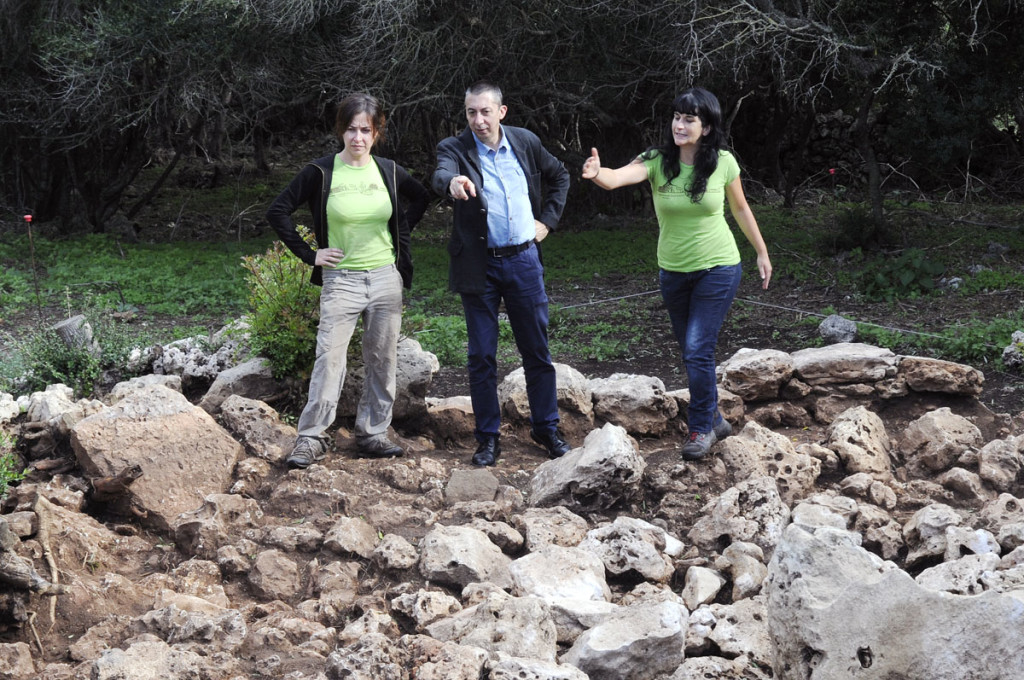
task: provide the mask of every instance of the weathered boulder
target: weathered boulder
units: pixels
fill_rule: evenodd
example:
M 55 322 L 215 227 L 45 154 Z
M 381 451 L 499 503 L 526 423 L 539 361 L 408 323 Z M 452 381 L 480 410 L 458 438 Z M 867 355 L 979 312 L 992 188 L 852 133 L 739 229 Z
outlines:
M 792 442 L 783 435 L 775 433 L 756 422 L 748 422 L 741 432 L 720 442 L 717 451 L 737 480 L 758 476 L 766 476 L 775 478 L 780 493 L 787 504 L 807 495 L 813 488 L 821 470 L 821 463 L 810 455 L 797 452 Z
M 601 622 L 578 637 L 573 645 L 561 658 L 561 662 L 571 664 L 582 670 L 592 680 L 648 680 L 673 671 L 682 662 L 688 612 L 678 605 L 666 601 L 652 604 L 641 604 L 621 608 L 610 614 Z
M 245 450 L 248 455 L 258 457 L 274 464 L 282 463 L 290 453 L 295 443 L 297 435 L 295 428 L 283 422 L 276 410 L 261 401 L 233 394 L 222 401 L 220 408 L 221 423 L 245 446 Z
M 547 544 L 537 551 L 526 555 L 512 562 L 509 567 L 513 585 L 512 593 L 517 596 L 537 597 L 549 602 L 556 599 L 611 601 L 611 593 L 605 578 L 605 567 L 597 556 L 582 548 L 570 548 Z
M 871 383 L 895 376 L 897 356 L 889 350 L 861 343 L 839 343 L 819 348 L 810 348 L 791 353 L 795 377 L 810 385 L 820 385 L 846 383 Z
M 420 545 L 421 553 L 419 568 L 422 575 L 432 581 L 463 587 L 473 582 L 489 582 L 504 589 L 512 585 L 509 569 L 510 559 L 479 530 L 463 526 L 437 526 L 423 538 Z
M 931 392 L 975 396 L 981 394 L 984 383 L 984 375 L 981 371 L 970 366 L 932 358 L 908 356 L 902 356 L 898 365 L 898 375 L 903 378 L 910 389 L 920 392 Z
M 490 652 L 538 659 L 551 662 L 555 661 L 557 635 L 548 604 L 539 598 L 529 597 L 512 597 L 499 590 L 486 595 L 481 602 L 465 609 L 451 617 L 430 624 L 426 629 L 428 635 L 442 641 L 453 641 L 465 645 L 475 646 Z
M 790 355 L 782 351 L 770 349 L 760 350 L 744 348 L 739 350 L 728 359 L 719 365 L 716 370 L 723 387 L 741 397 L 746 401 L 754 401 L 778 398 L 781 387 L 789 381 L 793 374 L 793 363 Z
M 274 378 L 270 362 L 262 358 L 254 358 L 218 372 L 199 404 L 201 408 L 214 415 L 219 412 L 223 402 L 232 394 L 258 401 L 272 400 L 285 390 L 281 383 Z
M 827 317 L 819 324 L 818 329 L 819 334 L 824 341 L 826 345 L 841 343 L 851 343 L 855 341 L 857 337 L 857 326 L 855 322 L 842 316 L 836 314 L 832 314 Z
M 179 514 L 198 508 L 207 495 L 226 492 L 232 480 L 231 475 L 243 447 L 203 410 L 190 404 L 181 393 L 156 385 L 141 388 L 112 406 L 80 421 L 72 428 L 71 441 L 76 457 L 86 474 L 92 477 L 112 477 L 130 466 L 139 465 L 143 475 L 127 488 L 123 504 L 136 507 L 146 514 L 146 521 L 160 530 L 168 530 Z
M 770 555 L 790 518 L 790 509 L 782 502 L 774 479 L 765 476 L 742 481 L 702 507 L 701 516 L 688 534 L 689 539 L 702 550 L 717 551 L 736 541 L 750 542 L 759 546 L 765 554 Z
M 836 418 L 828 428 L 825 446 L 835 451 L 838 455 L 848 473 L 865 472 L 882 481 L 891 478 L 891 469 L 890 454 L 892 446 L 883 422 L 879 416 L 862 405 L 845 411 Z
M 179 548 L 187 554 L 213 560 L 220 548 L 240 540 L 247 531 L 261 527 L 263 523 L 263 513 L 259 505 L 255 500 L 232 494 L 211 494 L 205 498 L 200 508 L 180 514 L 172 524 L 174 539 Z
M 421 589 L 414 593 L 407 593 L 394 598 L 391 602 L 392 610 L 407 617 L 415 622 L 416 630 L 421 631 L 427 626 L 435 621 L 452 616 L 461 611 L 462 607 L 458 600 L 446 593 Z
M 812 533 L 793 525 L 786 530 L 771 561 L 768 591 L 768 628 L 775 652 L 773 664 L 775 677 L 787 680 L 851 677 L 926 677 L 932 680 L 960 680 L 966 677 L 983 677 L 998 680 L 1022 677 L 1024 670 L 1019 621 L 1021 602 L 1008 596 L 986 593 L 970 598 L 932 591 L 918 585 L 909 575 L 860 547 L 856 534 L 823 527 Z
M 593 424 L 594 409 L 592 392 L 586 377 L 569 365 L 554 362 L 556 377 L 556 392 L 559 411 L 565 415 L 583 421 L 577 425 L 585 423 Z M 498 386 L 498 398 L 504 412 L 512 422 L 524 423 L 529 421 L 530 411 L 526 389 L 525 370 L 520 366 L 507 375 Z
M 671 557 L 666 551 L 668 536 L 664 530 L 641 520 L 619 516 L 614 522 L 600 526 L 589 531 L 585 539 L 579 544 L 579 548 L 598 558 L 609 573 L 615 576 L 639 577 L 645 580 L 663 583 L 668 582 L 674 573 L 674 565 Z M 674 540 L 676 556 L 682 552 L 682 545 L 678 540 Z
M 561 505 L 545 508 L 528 507 L 521 513 L 512 518 L 513 524 L 524 536 L 527 552 L 535 552 L 545 545 L 552 544 L 567 547 L 576 546 L 583 540 L 588 529 L 587 521 Z
M 612 508 L 635 496 L 638 492 L 646 464 L 635 442 L 622 427 L 610 423 L 588 434 L 582 446 L 571 451 L 560 458 L 545 462 L 536 469 L 529 487 L 529 505 L 536 506 L 565 505 L 571 509 L 587 511 Z
M 925 414 L 909 424 L 903 434 L 900 447 L 912 471 L 922 475 L 945 470 L 968 449 L 981 444 L 981 432 L 975 425 L 965 418 L 953 413 L 947 406 Z
M 440 369 L 440 364 L 436 356 L 423 350 L 419 342 L 412 338 L 401 338 L 397 348 L 396 391 L 393 409 L 394 422 L 411 426 L 425 419 L 428 411 L 426 395 L 434 376 Z M 362 394 L 365 381 L 365 366 L 361 362 L 352 365 L 346 375 L 337 410 L 338 417 L 354 417 Z
M 588 385 L 593 395 L 595 416 L 607 423 L 618 425 L 634 435 L 659 435 L 667 429 L 669 421 L 678 416 L 678 405 L 675 399 L 666 394 L 663 381 L 656 377 L 617 373 L 605 378 L 590 379 Z

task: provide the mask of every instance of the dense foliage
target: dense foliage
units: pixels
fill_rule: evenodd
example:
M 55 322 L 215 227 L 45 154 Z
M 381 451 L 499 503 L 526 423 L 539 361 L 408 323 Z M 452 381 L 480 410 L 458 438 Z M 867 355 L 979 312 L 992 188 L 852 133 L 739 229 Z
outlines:
M 674 92 L 694 82 L 721 94 L 733 141 L 749 176 L 792 202 L 808 185 L 826 185 L 831 167 L 846 187 L 869 199 L 875 219 L 881 219 L 882 192 L 938 192 L 998 199 L 1024 194 L 1021 129 L 1024 117 L 1024 6 L 1014 0 L 801 0 L 613 0 L 516 0 L 490 4 L 472 0 L 179 0 L 12 0 L 0 6 L 0 86 L 5 104 L 0 111 L 0 177 L 3 203 L 11 212 L 34 212 L 41 221 L 57 220 L 65 233 L 84 227 L 102 232 L 118 214 L 131 219 L 156 186 L 126 195 L 144 165 L 157 161 L 169 174 L 182 154 L 195 154 L 217 163 L 244 150 L 252 168 L 265 168 L 268 144 L 301 130 L 325 131 L 332 102 L 352 90 L 369 90 L 384 99 L 393 117 L 383 151 L 426 168 L 437 140 L 461 126 L 460 97 L 466 84 L 485 76 L 504 85 L 513 121 L 538 131 L 572 168 L 592 146 L 600 146 L 608 163 L 623 162 L 658 137 Z M 573 211 L 631 200 L 627 192 L 605 194 L 582 184 L 573 188 L 587 200 L 569 201 Z M 839 124 L 825 129 L 824 121 L 839 112 Z

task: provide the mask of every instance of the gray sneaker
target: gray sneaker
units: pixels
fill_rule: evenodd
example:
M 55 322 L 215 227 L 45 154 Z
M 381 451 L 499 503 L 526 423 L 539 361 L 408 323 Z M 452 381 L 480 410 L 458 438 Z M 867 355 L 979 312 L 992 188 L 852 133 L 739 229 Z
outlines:
M 690 432 L 689 441 L 681 448 L 681 455 L 684 460 L 699 460 L 703 458 L 707 455 L 711 448 L 717 441 L 717 437 L 714 431 L 706 433 Z
M 399 446 L 390 441 L 385 434 L 357 438 L 357 456 L 363 458 L 385 458 L 400 457 L 404 455 L 403 449 Z
M 286 460 L 286 464 L 291 468 L 304 469 L 308 467 L 317 461 L 323 460 L 326 456 L 326 446 L 321 440 L 309 437 L 300 437 L 297 441 L 293 450 Z
M 723 418 L 720 422 L 714 425 L 713 430 L 717 440 L 720 441 L 732 435 L 733 431 L 733 427 L 728 421 Z

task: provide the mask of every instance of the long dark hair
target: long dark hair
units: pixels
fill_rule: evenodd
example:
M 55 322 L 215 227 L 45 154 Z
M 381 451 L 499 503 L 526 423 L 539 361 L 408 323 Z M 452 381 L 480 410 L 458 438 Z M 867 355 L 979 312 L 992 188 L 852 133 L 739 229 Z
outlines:
M 369 118 L 376 137 L 375 142 L 383 140 L 386 123 L 386 117 L 378 100 L 371 95 L 363 93 L 356 93 L 347 96 L 338 103 L 335 124 L 335 132 L 338 139 L 343 143 L 343 136 L 354 118 L 361 113 L 365 113 Z
M 716 96 L 704 88 L 694 87 L 686 90 L 677 96 L 673 102 L 673 112 L 697 116 L 701 121 L 703 128 L 710 130 L 698 144 L 692 180 L 684 189 L 694 202 L 700 202 L 706 190 L 708 179 L 716 170 L 720 151 L 725 148 L 725 137 L 723 129 L 721 106 Z M 641 156 L 646 160 L 660 153 L 664 174 L 668 183 L 672 182 L 681 172 L 678 148 L 675 144 L 672 129 L 672 120 L 670 119 L 663 136 L 663 144 L 651 148 Z

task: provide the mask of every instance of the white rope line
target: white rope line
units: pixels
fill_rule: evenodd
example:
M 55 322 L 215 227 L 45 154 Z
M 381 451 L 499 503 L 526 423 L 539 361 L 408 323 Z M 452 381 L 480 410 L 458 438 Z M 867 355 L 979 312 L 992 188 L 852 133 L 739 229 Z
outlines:
M 559 311 L 584 307 L 610 302 L 614 302 L 626 299 L 660 293 L 660 290 L 652 290 L 639 293 L 597 300 L 578 304 L 558 307 Z M 821 318 L 827 318 L 825 314 L 807 311 L 796 308 L 778 305 L 737 297 L 734 301 L 755 305 Z M 945 336 L 878 324 L 870 322 L 853 320 L 860 325 L 870 326 L 886 330 L 942 340 L 949 340 Z M 998 346 L 987 343 L 980 343 L 984 346 L 993 349 L 999 349 Z

